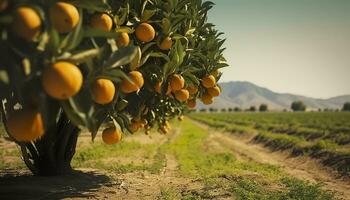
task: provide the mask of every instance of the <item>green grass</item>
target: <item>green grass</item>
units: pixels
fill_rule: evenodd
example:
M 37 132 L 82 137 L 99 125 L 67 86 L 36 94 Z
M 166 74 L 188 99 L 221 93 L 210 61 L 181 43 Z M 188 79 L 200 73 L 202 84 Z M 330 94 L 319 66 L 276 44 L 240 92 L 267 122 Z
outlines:
M 14 148 L 6 149 L 0 148 L 0 170 L 9 169 L 21 169 L 25 168 L 25 165 L 20 158 L 20 154 L 19 150 Z
M 165 159 L 164 155 L 160 153 L 158 149 L 160 145 L 154 144 L 141 144 L 137 142 L 127 142 L 123 141 L 117 145 L 107 145 L 100 142 L 96 142 L 89 146 L 76 150 L 78 151 L 72 162 L 74 167 L 85 167 L 99 169 L 109 170 L 122 173 L 137 171 L 142 170 L 146 170 L 152 173 L 157 173 L 164 165 Z M 152 160 L 152 163 L 134 163 L 133 160 Z
M 179 164 L 180 170 L 184 175 L 203 179 L 208 188 L 224 188 L 238 199 L 316 199 L 334 199 L 333 193 L 321 190 L 321 185 L 304 182 L 288 176 L 278 167 L 271 165 L 258 163 L 251 161 L 241 161 L 236 159 L 230 152 L 222 153 L 209 152 L 205 151 L 205 143 L 208 136 L 208 132 L 185 120 L 182 126 L 182 133 L 174 142 L 170 143 L 163 147 L 165 151 L 175 155 Z M 204 197 L 210 197 L 209 191 Z

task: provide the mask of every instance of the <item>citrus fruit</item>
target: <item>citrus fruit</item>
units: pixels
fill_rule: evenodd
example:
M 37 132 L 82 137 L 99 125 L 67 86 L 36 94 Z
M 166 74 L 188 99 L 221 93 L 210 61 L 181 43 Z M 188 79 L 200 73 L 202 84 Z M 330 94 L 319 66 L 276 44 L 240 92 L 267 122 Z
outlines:
M 41 30 L 42 24 L 41 20 L 37 12 L 32 8 L 26 6 L 17 7 L 14 13 L 14 17 L 12 27 L 13 32 L 19 37 L 24 39 L 28 41 L 31 41 L 39 35 Z
M 152 41 L 155 37 L 155 31 L 151 24 L 146 23 L 142 23 L 136 28 L 135 32 L 137 39 L 143 42 L 148 42 Z
M 9 133 L 14 139 L 20 142 L 27 142 L 34 141 L 40 138 L 44 133 L 45 132 L 42 118 L 41 113 L 34 109 L 23 109 L 10 114 L 8 119 L 7 121 L 7 125 Z
M 189 96 L 189 94 L 188 90 L 184 89 L 180 89 L 182 90 L 175 91 L 175 97 L 178 101 L 183 102 L 187 100 L 188 100 Z
M 103 13 L 97 13 L 92 16 L 90 23 L 91 27 L 105 31 L 107 31 L 107 32 L 111 30 L 113 26 L 113 21 L 111 17 L 107 14 Z
M 121 91 L 124 93 L 131 93 L 137 91 L 143 86 L 144 82 L 143 75 L 138 71 L 133 71 L 129 72 L 128 76 L 130 80 L 126 79 L 123 80 L 120 87 L 121 87 Z
M 213 75 L 209 75 L 207 76 L 206 76 L 203 78 L 201 84 L 202 82 L 203 87 L 208 88 L 214 87 L 216 83 L 215 77 Z
M 201 100 L 203 103 L 203 104 L 208 105 L 212 104 L 213 102 L 213 97 L 210 95 L 206 93 L 202 95 Z
M 171 90 L 173 91 L 177 91 L 183 88 L 185 84 L 185 80 L 184 79 L 181 75 L 177 74 L 175 74 L 171 76 L 170 81 Z
M 77 9 L 74 5 L 64 2 L 57 2 L 51 7 L 49 11 L 51 23 L 54 28 L 60 33 L 67 33 L 73 30 L 77 25 L 80 19 L 79 13 Z
M 187 101 L 187 104 L 188 108 L 192 109 L 196 107 L 196 100 L 195 99 L 191 99 Z
M 212 96 L 212 97 L 216 97 L 220 95 L 221 91 L 219 87 L 217 86 L 213 86 L 215 87 L 209 88 L 207 90 L 208 94 Z
M 120 130 L 115 128 L 116 127 L 110 127 L 105 129 L 104 129 L 102 133 L 102 138 L 104 143 L 109 144 L 109 145 L 119 143 L 122 138 L 122 134 Z
M 94 81 L 94 82 L 91 89 L 93 98 L 96 103 L 104 105 L 104 104 L 108 104 L 112 102 L 114 98 L 115 92 L 115 87 L 112 81 L 107 79 L 98 79 Z
M 42 85 L 46 93 L 50 96 L 57 99 L 64 100 L 69 98 L 73 96 L 78 93 L 82 86 L 83 81 L 83 77 L 81 72 L 79 68 L 73 64 L 68 62 L 62 61 L 58 61 L 51 66 L 44 70 L 42 78 Z
M 162 50 L 169 50 L 172 46 L 173 43 L 171 38 L 169 37 L 168 37 L 164 39 L 160 44 L 159 48 Z
M 130 41 L 130 39 L 128 33 L 124 32 L 122 32 L 121 34 L 120 32 L 119 38 L 118 36 L 117 43 L 118 47 L 124 47 L 129 45 Z

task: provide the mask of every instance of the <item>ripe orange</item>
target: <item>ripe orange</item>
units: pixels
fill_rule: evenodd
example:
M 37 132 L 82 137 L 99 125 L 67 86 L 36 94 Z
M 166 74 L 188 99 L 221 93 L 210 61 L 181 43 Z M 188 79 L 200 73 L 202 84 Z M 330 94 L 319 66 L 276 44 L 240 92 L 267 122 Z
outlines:
M 192 109 L 196 107 L 196 99 L 191 99 L 189 100 L 188 100 L 187 104 L 188 108 Z
M 203 104 L 208 105 L 212 104 L 213 102 L 213 97 L 210 95 L 206 93 L 202 95 L 201 100 L 203 103 Z
M 169 37 L 165 38 L 161 43 L 160 46 L 159 46 L 161 50 L 169 50 L 172 46 L 173 43 L 171 38 Z
M 83 81 L 83 77 L 81 72 L 79 68 L 73 64 L 68 62 L 62 61 L 58 61 L 51 66 L 44 70 L 42 78 L 42 85 L 46 93 L 52 97 L 57 99 L 64 100 L 69 98 L 73 96 L 78 93 L 82 86 Z
M 203 78 L 201 84 L 202 82 L 202 85 L 206 88 L 210 88 L 215 86 L 216 82 L 215 77 L 213 75 L 209 75 Z
M 221 91 L 219 87 L 217 86 L 213 86 L 215 87 L 209 88 L 207 90 L 208 94 L 212 96 L 212 97 L 216 97 L 220 95 Z
M 146 23 L 142 23 L 136 28 L 135 32 L 137 39 L 143 42 L 148 42 L 152 41 L 155 37 L 155 31 L 151 24 Z
M 189 98 L 189 94 L 188 90 L 184 89 L 180 89 L 182 90 L 175 91 L 175 97 L 178 101 L 182 102 L 188 100 Z
M 103 13 L 97 13 L 93 15 L 90 22 L 91 27 L 102 30 L 106 31 L 110 31 L 112 29 L 113 25 L 113 21 L 111 17 L 107 14 Z
M 190 95 L 193 95 L 197 93 L 198 91 L 198 87 L 194 85 L 191 85 L 187 87 L 187 91 L 188 90 Z
M 115 144 L 121 141 L 122 137 L 122 134 L 120 130 L 115 128 L 116 127 L 110 127 L 105 129 L 104 129 L 102 133 L 102 138 L 104 142 L 105 143 L 111 145 L 111 144 Z
M 24 39 L 28 41 L 31 41 L 39 35 L 41 30 L 42 24 L 41 20 L 37 12 L 32 8 L 26 6 L 22 6 L 20 7 L 19 7 L 15 10 L 13 22 L 12 27 L 13 32 L 19 37 Z
M 107 79 L 98 79 L 94 81 L 94 82 L 91 89 L 93 98 L 96 103 L 104 105 L 104 104 L 108 104 L 112 102 L 114 98 L 115 92 L 115 87 L 112 81 L 111 81 Z
M 144 83 L 143 74 L 138 71 L 130 71 L 128 75 L 130 79 L 131 80 L 125 79 L 123 80 L 121 84 L 121 91 L 124 93 L 130 93 L 140 90 Z
M 9 133 L 13 138 L 20 142 L 27 142 L 34 141 L 38 139 L 42 136 L 43 136 L 45 131 L 42 118 L 41 113 L 34 109 L 22 109 L 24 110 L 15 111 L 14 113 L 10 114 L 8 119 L 7 121 L 7 125 Z
M 119 38 L 118 36 L 117 43 L 118 47 L 124 47 L 129 45 L 130 41 L 130 39 L 128 33 L 124 32 L 122 33 L 120 33 Z
M 8 5 L 8 0 L 0 0 L 0 12 L 2 12 L 7 9 Z
M 77 25 L 80 19 L 79 13 L 77 9 L 74 5 L 68 3 L 62 2 L 57 2 L 51 7 L 49 11 L 51 23 L 54 28 L 60 33 L 67 33 L 73 30 Z
M 171 76 L 170 81 L 171 90 L 173 91 L 177 91 L 182 89 L 184 87 L 185 83 L 185 81 L 183 77 L 179 74 L 175 74 Z

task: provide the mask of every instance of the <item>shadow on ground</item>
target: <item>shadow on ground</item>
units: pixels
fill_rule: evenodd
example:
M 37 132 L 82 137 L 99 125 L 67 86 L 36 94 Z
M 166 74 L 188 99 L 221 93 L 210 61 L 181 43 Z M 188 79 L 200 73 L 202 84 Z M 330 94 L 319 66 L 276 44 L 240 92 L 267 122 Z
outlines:
M 23 200 L 36 199 L 51 199 L 74 198 L 94 198 L 94 193 L 102 187 L 111 184 L 111 179 L 107 176 L 94 171 L 76 171 L 69 175 L 53 177 L 37 177 L 33 176 L 28 172 L 8 171 L 0 172 L 0 199 L 19 199 Z

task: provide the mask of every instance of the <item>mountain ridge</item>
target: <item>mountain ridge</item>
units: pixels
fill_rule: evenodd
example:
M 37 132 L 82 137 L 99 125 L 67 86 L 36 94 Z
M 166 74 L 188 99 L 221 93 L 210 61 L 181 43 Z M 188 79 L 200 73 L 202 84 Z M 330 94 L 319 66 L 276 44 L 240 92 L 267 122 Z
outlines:
M 263 103 L 267 104 L 271 110 L 278 110 L 289 109 L 292 102 L 298 100 L 302 101 L 305 103 L 309 110 L 324 109 L 328 108 L 331 109 L 341 109 L 344 103 L 350 101 L 350 95 L 342 95 L 325 99 L 321 98 L 316 98 L 300 95 L 288 93 L 281 93 L 275 92 L 267 88 L 259 86 L 253 83 L 246 81 L 232 81 L 228 82 L 218 83 L 222 89 L 222 94 L 216 98 L 213 104 L 208 107 L 220 109 L 225 108 L 230 108 L 239 107 L 243 109 L 249 108 L 251 106 L 258 106 Z M 199 103 L 198 108 L 204 108 L 203 104 Z

